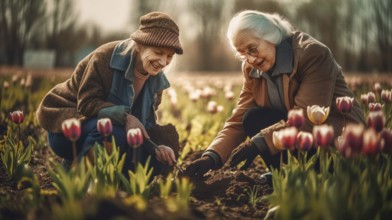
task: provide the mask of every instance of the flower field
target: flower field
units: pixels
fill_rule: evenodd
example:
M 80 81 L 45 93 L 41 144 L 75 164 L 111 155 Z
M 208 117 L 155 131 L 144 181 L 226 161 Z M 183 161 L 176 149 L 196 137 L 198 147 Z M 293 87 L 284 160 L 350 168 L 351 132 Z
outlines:
M 328 106 L 309 106 L 307 111 L 290 111 L 288 116 L 290 127 L 274 133 L 274 142 L 286 151 L 289 161 L 278 170 L 272 170 L 273 189 L 259 176 L 268 170 L 259 156 L 248 170 L 233 169 L 226 165 L 221 169 L 209 171 L 203 180 L 191 180 L 181 174 L 180 169 L 185 169 L 193 160 L 197 159 L 213 139 L 235 107 L 242 83 L 241 74 L 208 73 L 168 75 L 172 87 L 164 92 L 162 102 L 157 113 L 159 125 L 173 124 L 177 133 L 167 138 L 179 147 L 177 166 L 168 175 L 151 178 L 153 170 L 147 165 L 137 164 L 135 171 L 126 176 L 120 173 L 126 158 L 115 147 L 95 146 L 93 156 L 73 164 L 69 170 L 63 167 L 61 159 L 54 154 L 48 146 L 46 132 L 39 127 L 35 118 L 35 111 L 44 95 L 56 84 L 64 80 L 72 71 L 50 71 L 43 73 L 32 71 L 0 68 L 0 219 L 237 219 L 386 219 L 392 215 L 392 78 L 388 75 L 370 75 L 346 74 L 347 81 L 356 97 L 341 97 L 334 103 L 343 114 L 349 112 L 354 99 L 359 103 L 365 115 L 367 126 L 347 125 L 339 138 L 333 139 L 333 127 L 323 123 L 328 116 Z M 128 143 L 133 146 L 141 145 L 138 131 L 129 131 Z M 102 121 L 98 128 L 105 137 L 111 134 L 111 121 Z M 313 133 L 300 131 L 306 117 L 315 124 Z M 77 123 L 70 121 L 66 132 L 72 132 Z M 307 151 L 311 148 L 316 148 L 317 154 L 308 158 Z M 76 138 L 78 133 L 70 133 L 70 137 Z

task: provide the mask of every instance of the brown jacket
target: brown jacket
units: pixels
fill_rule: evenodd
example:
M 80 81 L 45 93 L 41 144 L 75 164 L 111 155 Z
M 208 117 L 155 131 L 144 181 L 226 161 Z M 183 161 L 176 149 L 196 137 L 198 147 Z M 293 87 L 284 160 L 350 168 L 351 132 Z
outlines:
M 97 116 L 101 109 L 115 105 L 111 102 L 105 101 L 109 94 L 112 85 L 113 77 L 113 70 L 110 66 L 113 52 L 120 41 L 116 41 L 105 44 L 95 50 L 80 62 L 75 69 L 70 79 L 57 85 L 48 92 L 41 102 L 37 110 L 37 119 L 40 126 L 46 130 L 51 132 L 58 133 L 62 132 L 61 127 L 62 122 L 66 119 L 75 117 L 83 121 L 93 116 Z M 160 90 L 156 95 L 156 106 L 160 103 L 162 93 Z
M 287 75 L 283 75 L 283 81 L 284 103 L 288 110 L 295 108 L 303 108 L 306 115 L 307 106 L 317 105 L 326 107 L 330 106 L 330 113 L 325 123 L 334 126 L 335 136 L 340 135 L 344 124 L 343 116 L 337 109 L 335 101 L 337 97 L 346 96 L 355 97 L 347 86 L 341 69 L 334 59 L 329 49 L 324 45 L 305 33 L 299 32 L 295 32 L 292 41 L 293 55 L 293 68 L 291 73 Z M 256 106 L 269 106 L 266 81 L 262 78 L 255 79 L 248 77 L 253 68 L 244 61 L 242 68 L 244 76 L 242 89 L 238 101 L 237 106 L 234 110 L 232 115 L 226 122 L 223 128 L 218 134 L 208 148 L 218 153 L 223 163 L 227 161 L 231 154 L 232 150 L 246 139 L 246 135 L 243 129 L 242 120 L 245 112 L 250 108 Z M 289 125 L 283 120 L 261 131 L 272 153 L 278 152 L 272 141 L 272 133 Z M 364 117 L 357 102 L 356 102 L 352 110 L 346 117 L 346 123 L 365 123 Z M 313 127 L 308 119 L 303 130 L 311 132 Z

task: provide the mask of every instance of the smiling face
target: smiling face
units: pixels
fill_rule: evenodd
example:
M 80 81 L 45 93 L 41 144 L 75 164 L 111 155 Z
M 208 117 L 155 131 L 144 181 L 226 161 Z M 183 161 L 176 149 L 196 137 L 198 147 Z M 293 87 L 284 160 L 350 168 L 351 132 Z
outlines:
M 136 61 L 136 68 L 139 72 L 143 73 L 147 73 L 150 75 L 154 76 L 158 74 L 162 69 L 168 65 L 169 65 L 172 60 L 175 53 L 175 51 L 173 48 L 163 47 L 155 47 L 142 45 L 138 44 L 140 45 L 136 45 L 136 50 L 138 55 Z
M 243 31 L 239 32 L 233 41 L 233 45 L 238 53 L 238 57 L 246 57 L 246 61 L 255 68 L 263 72 L 267 72 L 269 70 L 275 65 L 275 61 L 276 53 L 275 45 L 258 37 L 251 31 Z

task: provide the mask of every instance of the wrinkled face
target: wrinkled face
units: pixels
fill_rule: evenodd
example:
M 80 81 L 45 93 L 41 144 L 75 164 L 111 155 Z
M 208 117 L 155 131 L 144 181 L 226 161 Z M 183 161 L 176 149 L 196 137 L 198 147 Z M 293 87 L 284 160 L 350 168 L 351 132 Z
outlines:
M 275 45 L 256 36 L 253 32 L 249 31 L 241 31 L 236 37 L 233 41 L 233 44 L 238 53 L 237 52 L 236 56 L 239 60 L 247 62 L 255 68 L 263 72 L 266 72 L 272 68 L 275 64 L 275 60 L 276 52 Z
M 137 45 L 136 49 L 138 53 L 138 56 L 136 62 L 136 66 L 137 70 L 143 73 L 147 72 L 149 75 L 153 75 L 154 77 L 158 73 L 165 67 L 170 64 L 175 53 L 175 51 L 173 48 L 163 47 L 156 47 L 140 45 Z

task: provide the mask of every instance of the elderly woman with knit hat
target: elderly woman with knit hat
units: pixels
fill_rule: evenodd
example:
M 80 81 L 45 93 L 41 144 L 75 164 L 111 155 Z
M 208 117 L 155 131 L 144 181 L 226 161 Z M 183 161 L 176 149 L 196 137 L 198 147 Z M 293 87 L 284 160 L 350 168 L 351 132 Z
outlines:
M 155 112 L 161 101 L 162 91 L 167 89 L 170 85 L 162 69 L 170 64 L 175 54 L 182 54 L 183 50 L 179 40 L 179 29 L 175 22 L 166 14 L 159 12 L 152 12 L 140 17 L 140 28 L 130 35 L 129 39 L 104 44 L 91 53 L 80 62 L 69 79 L 51 89 L 41 102 L 37 112 L 38 124 L 48 132 L 49 145 L 55 153 L 66 160 L 74 160 L 71 148 L 72 143 L 63 136 L 62 129 L 62 121 L 71 118 L 79 118 L 82 123 L 81 137 L 76 142 L 78 157 L 85 155 L 94 144 L 103 142 L 103 137 L 97 132 L 97 120 L 101 118 L 110 118 L 113 124 L 113 137 L 123 153 L 127 147 L 126 132 L 132 128 L 140 128 L 145 138 L 150 138 L 146 130 L 156 125 L 156 119 Z M 156 160 L 171 167 L 176 160 L 173 150 L 168 146 L 161 145 L 157 148 L 153 148 L 145 142 L 136 153 L 139 162 L 145 161 L 149 155 L 153 155 L 152 160 Z

